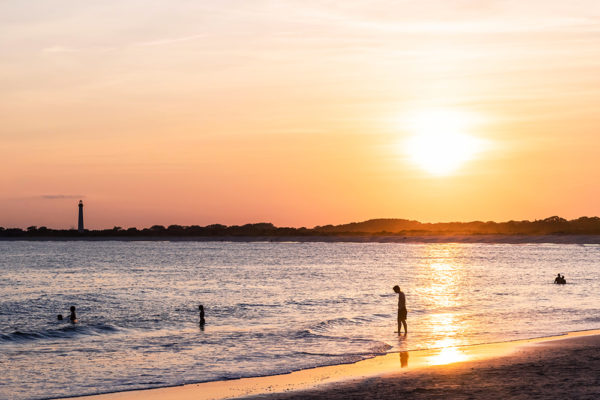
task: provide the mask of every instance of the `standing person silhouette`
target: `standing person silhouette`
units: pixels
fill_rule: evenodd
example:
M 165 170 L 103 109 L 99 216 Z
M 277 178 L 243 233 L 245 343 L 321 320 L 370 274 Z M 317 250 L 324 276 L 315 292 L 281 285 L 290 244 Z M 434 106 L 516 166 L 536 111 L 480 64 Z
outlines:
M 407 315 L 406 303 L 405 294 L 403 293 L 398 285 L 393 287 L 394 292 L 399 293 L 398 304 L 398 316 L 397 320 L 398 324 L 398 335 L 402 334 L 401 333 L 401 327 L 404 326 L 405 335 L 407 332 L 407 325 L 406 321 Z

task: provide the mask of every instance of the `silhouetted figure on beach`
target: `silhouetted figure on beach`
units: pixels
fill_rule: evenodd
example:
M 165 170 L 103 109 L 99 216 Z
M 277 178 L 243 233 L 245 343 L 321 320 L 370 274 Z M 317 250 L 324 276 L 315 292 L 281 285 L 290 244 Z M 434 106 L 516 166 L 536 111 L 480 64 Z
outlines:
M 406 303 L 405 294 L 403 293 L 398 285 L 393 287 L 394 292 L 399 293 L 398 304 L 398 316 L 397 320 L 398 324 L 398 335 L 402 334 L 401 333 L 401 327 L 404 326 L 405 334 L 407 334 L 407 325 L 406 321 L 407 315 Z
M 199 305 L 199 319 L 200 317 L 199 323 L 200 327 L 203 327 L 205 324 L 205 316 L 204 309 L 203 305 Z
M 564 276 L 562 276 L 561 277 L 560 272 L 555 279 L 554 283 L 557 284 L 566 284 L 566 280 L 565 280 Z
M 71 306 L 70 309 L 70 316 L 69 318 L 71 323 L 76 323 L 77 321 L 75 310 L 75 306 Z

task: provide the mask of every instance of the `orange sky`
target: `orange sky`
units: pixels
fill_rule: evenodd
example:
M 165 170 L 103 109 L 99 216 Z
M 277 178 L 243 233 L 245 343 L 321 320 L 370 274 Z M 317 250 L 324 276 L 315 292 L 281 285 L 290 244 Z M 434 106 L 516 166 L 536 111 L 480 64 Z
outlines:
M 600 3 L 596 1 L 337 1 L 268 1 L 108 0 L 96 2 L 42 0 L 34 4 L 10 0 L 0 2 L 0 127 L 2 170 L 0 177 L 0 226 L 69 228 L 76 226 L 77 201 L 84 199 L 87 228 L 142 227 L 153 225 L 270 222 L 280 226 L 308 226 L 343 223 L 381 217 L 434 221 L 534 219 L 557 215 L 567 218 L 600 215 L 600 170 L 597 160 L 600 149 Z M 416 113 L 435 120 L 434 110 L 468 116 L 464 132 L 485 145 L 450 172 L 436 175 L 417 165 L 407 150 L 407 139 L 419 135 L 410 116 Z M 457 152 L 443 123 L 430 146 L 444 142 L 443 152 Z

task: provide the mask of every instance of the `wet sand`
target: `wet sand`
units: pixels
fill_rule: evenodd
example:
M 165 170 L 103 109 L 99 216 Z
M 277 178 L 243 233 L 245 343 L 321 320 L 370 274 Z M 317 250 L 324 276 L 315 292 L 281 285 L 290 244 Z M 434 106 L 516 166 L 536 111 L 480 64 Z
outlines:
M 157 399 L 176 400 L 242 398 L 271 400 L 278 399 L 394 399 L 402 398 L 419 399 L 515 398 L 520 399 L 589 399 L 600 398 L 600 331 L 586 331 L 555 337 L 491 344 L 395 353 L 351 364 L 317 368 L 274 376 L 223 381 L 83 397 L 87 400 L 128 400 Z
M 279 394 L 256 396 L 251 398 L 264 400 L 283 399 L 288 400 L 299 399 L 430 399 L 600 399 L 600 335 L 596 335 L 539 343 L 518 348 L 507 354 L 491 358 L 409 370 L 404 373 L 388 373 L 380 376 L 347 382 L 310 390 Z

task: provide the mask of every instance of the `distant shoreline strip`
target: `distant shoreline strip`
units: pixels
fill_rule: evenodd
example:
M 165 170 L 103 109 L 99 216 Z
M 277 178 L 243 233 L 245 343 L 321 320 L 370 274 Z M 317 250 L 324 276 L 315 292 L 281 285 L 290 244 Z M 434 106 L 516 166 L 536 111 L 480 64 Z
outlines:
M 278 242 L 311 243 L 315 242 L 328 243 L 456 243 L 520 244 L 579 244 L 600 245 L 600 235 L 585 235 L 563 234 L 541 235 L 511 235 L 480 234 L 476 235 L 438 235 L 416 236 L 386 235 L 337 235 L 315 236 L 170 236 L 88 236 L 34 236 L 12 237 L 0 237 L 0 241 L 101 241 L 170 241 L 179 242 L 183 241 L 196 242 Z

